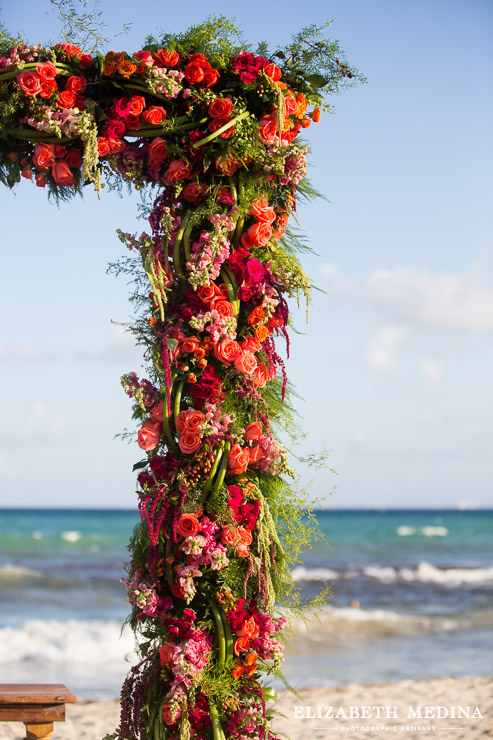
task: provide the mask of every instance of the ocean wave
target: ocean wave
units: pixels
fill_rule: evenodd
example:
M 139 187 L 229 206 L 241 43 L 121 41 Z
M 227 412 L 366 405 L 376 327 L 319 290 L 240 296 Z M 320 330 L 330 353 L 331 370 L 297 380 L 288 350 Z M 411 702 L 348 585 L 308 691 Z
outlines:
M 36 578 L 41 577 L 42 573 L 35 569 L 13 564 L 6 564 L 0 567 L 0 583 L 5 582 L 9 583 L 30 578 Z
M 472 629 L 490 628 L 493 624 L 493 610 L 458 614 L 448 617 L 432 617 L 421 615 L 402 614 L 389 610 L 326 606 L 307 621 L 296 617 L 292 622 L 294 640 L 305 640 L 312 643 L 341 642 L 349 638 L 367 638 L 373 636 L 411 635 L 430 634 Z
M 122 630 L 121 623 L 116 621 L 85 621 L 71 620 L 64 622 L 57 620 L 29 620 L 20 626 L 11 627 L 7 626 L 0 628 L 0 664 L 37 664 L 51 666 L 70 664 L 84 666 L 92 665 L 96 666 L 121 665 L 127 657 L 131 659 L 135 649 L 135 641 L 130 628 L 126 627 Z
M 72 531 L 65 531 L 61 533 L 60 538 L 67 542 L 71 543 L 75 543 L 76 542 L 80 539 L 82 535 L 79 531 L 74 530 Z
M 360 569 L 338 570 L 322 567 L 309 568 L 301 566 L 294 569 L 291 573 L 293 580 L 297 582 L 346 580 L 362 577 L 371 578 L 387 584 L 399 582 L 433 584 L 455 586 L 467 584 L 487 584 L 493 582 L 493 566 L 481 568 L 439 568 L 427 562 L 422 562 L 415 567 L 408 567 L 396 568 L 392 566 L 376 565 L 369 565 Z
M 415 526 L 401 525 L 396 528 L 397 535 L 402 537 L 409 536 L 413 536 L 419 534 L 423 536 L 430 537 L 438 536 L 443 537 L 448 536 L 449 530 L 444 526 L 435 526 L 433 525 L 425 526 L 418 530 Z
M 439 584 L 455 586 L 466 584 L 484 584 L 493 582 L 493 567 L 479 568 L 439 568 L 427 562 L 421 562 L 416 568 L 396 568 L 389 566 L 370 565 L 363 568 L 363 574 L 385 583 L 390 583 L 398 581 L 405 582 L 417 582 L 431 584 Z

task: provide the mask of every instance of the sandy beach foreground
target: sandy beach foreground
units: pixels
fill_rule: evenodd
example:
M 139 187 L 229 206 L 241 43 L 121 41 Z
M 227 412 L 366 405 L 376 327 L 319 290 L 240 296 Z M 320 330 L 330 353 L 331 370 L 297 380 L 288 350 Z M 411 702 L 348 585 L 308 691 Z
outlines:
M 334 689 L 309 689 L 299 691 L 303 701 L 291 694 L 283 694 L 276 707 L 283 716 L 277 716 L 273 729 L 293 740 L 319 740 L 327 738 L 385 738 L 390 736 L 416 739 L 438 737 L 442 740 L 474 740 L 493 737 L 493 677 L 465 677 L 461 678 L 442 678 L 420 681 L 406 681 L 370 685 L 354 684 Z M 94 701 L 67 706 L 67 722 L 55 724 L 54 740 L 98 740 L 118 725 L 119 706 L 117 701 Z M 0 723 L 0 738 L 20 740 L 24 737 L 22 723 Z

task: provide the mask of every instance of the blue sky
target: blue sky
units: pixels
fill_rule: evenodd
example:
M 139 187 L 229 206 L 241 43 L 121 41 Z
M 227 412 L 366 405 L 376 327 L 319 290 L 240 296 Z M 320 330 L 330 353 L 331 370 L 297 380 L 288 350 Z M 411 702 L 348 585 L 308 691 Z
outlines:
M 315 293 L 307 328 L 300 310 L 296 326 L 305 333 L 295 336 L 287 372 L 302 397 L 297 406 L 309 436 L 301 446 L 301 455 L 326 446 L 337 474 L 308 471 L 298 465 L 302 480 L 313 478 L 312 492 L 332 507 L 492 506 L 493 447 L 491 382 L 493 317 L 492 184 L 492 139 L 493 5 L 485 0 L 344 0 L 276 5 L 252 0 L 233 11 L 230 3 L 216 2 L 210 11 L 236 17 L 248 40 L 283 43 L 304 24 L 334 18 L 331 35 L 339 39 L 350 61 L 366 75 L 369 82 L 332 100 L 336 111 L 308 131 L 313 154 L 310 179 L 328 199 L 299 209 L 300 222 L 318 255 L 305 260 L 306 269 L 325 293 Z M 0 312 L 0 372 L 4 389 L 0 422 L 0 506 L 135 506 L 133 462 L 141 458 L 140 450 L 112 438 L 130 423 L 130 405 L 119 385 L 120 374 L 141 366 L 139 352 L 111 319 L 122 322 L 130 316 L 125 282 L 106 275 L 106 265 L 122 254 L 115 228 L 138 232 L 136 197 L 103 193 L 100 202 L 89 189 L 86 198 L 56 207 L 48 203 L 44 191 L 24 182 L 14 191 L 1 190 L 2 234 Z M 104 0 L 101 6 L 110 36 L 131 21 L 131 31 L 110 46 L 136 51 L 148 33 L 161 29 L 180 30 L 204 19 L 207 11 L 203 3 L 136 2 Z M 56 40 L 59 25 L 46 0 L 24 0 L 22 4 L 3 2 L 0 18 L 12 31 L 22 30 L 29 42 Z

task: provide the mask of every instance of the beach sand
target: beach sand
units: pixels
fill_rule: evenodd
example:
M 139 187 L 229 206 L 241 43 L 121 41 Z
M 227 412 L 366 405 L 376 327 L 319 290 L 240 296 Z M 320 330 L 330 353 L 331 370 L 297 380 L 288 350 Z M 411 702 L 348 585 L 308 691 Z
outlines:
M 442 740 L 476 740 L 480 738 L 493 738 L 493 677 L 463 677 L 375 684 L 371 685 L 355 684 L 333 689 L 306 689 L 299 692 L 305 703 L 291 694 L 282 694 L 276 707 L 285 717 L 278 716 L 272 725 L 275 731 L 294 740 L 319 740 L 327 738 L 385 738 L 392 737 L 416 739 L 436 737 Z M 67 720 L 63 723 L 56 723 L 52 740 L 99 740 L 107 733 L 112 733 L 118 723 L 119 706 L 117 701 L 94 701 L 67 706 Z M 11 740 L 24 738 L 23 725 L 19 723 L 0 723 L 0 737 Z M 371 715 L 368 719 L 349 719 L 350 707 L 357 708 L 361 714 L 364 706 Z M 329 707 L 333 707 L 333 714 L 339 713 L 339 719 L 324 716 Z M 458 716 L 458 706 L 469 712 L 470 717 Z M 435 718 L 425 718 L 426 707 L 433 714 Z M 436 718 L 438 711 L 449 715 L 441 719 Z M 421 711 L 421 718 L 412 714 Z M 477 716 L 476 706 L 483 717 Z M 455 706 L 455 717 L 451 716 Z

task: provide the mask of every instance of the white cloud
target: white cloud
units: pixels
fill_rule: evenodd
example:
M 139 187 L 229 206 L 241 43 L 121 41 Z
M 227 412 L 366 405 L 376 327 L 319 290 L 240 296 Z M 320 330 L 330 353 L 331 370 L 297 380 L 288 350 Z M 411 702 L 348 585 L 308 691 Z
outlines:
M 442 379 L 444 370 L 443 363 L 433 358 L 424 358 L 420 364 L 420 370 L 423 376 L 429 385 L 434 385 Z
M 373 271 L 365 280 L 357 281 L 342 273 L 333 265 L 324 265 L 323 270 L 329 281 L 330 293 L 339 298 L 366 305 L 388 321 L 412 325 L 431 330 L 471 332 L 493 332 L 493 281 L 490 276 L 479 273 L 463 274 L 431 274 L 427 269 L 417 270 L 406 268 Z
M 395 325 L 388 325 L 376 332 L 369 340 L 365 357 L 367 364 L 370 368 L 387 372 L 393 371 L 397 366 L 397 360 L 396 356 L 397 350 L 403 339 L 405 332 L 403 328 Z
M 0 441 L 4 444 L 13 446 L 29 444 L 33 442 L 58 443 L 65 441 L 68 435 L 68 426 L 66 420 L 62 417 L 58 415 L 51 417 L 45 404 L 41 401 L 36 401 L 30 408 L 26 417 L 22 420 L 16 419 L 8 430 L 0 430 Z
M 49 361 L 54 359 L 54 355 L 49 350 L 38 347 L 23 345 L 7 345 L 3 343 L 0 343 L 0 363 L 13 363 L 17 362 L 24 363 L 36 363 Z
M 134 335 L 125 329 L 125 327 L 119 324 L 112 323 L 107 337 L 105 346 L 99 350 L 91 352 L 85 351 L 78 353 L 76 359 L 85 362 L 105 362 L 132 363 L 139 363 L 142 361 L 143 349 L 136 346 Z

